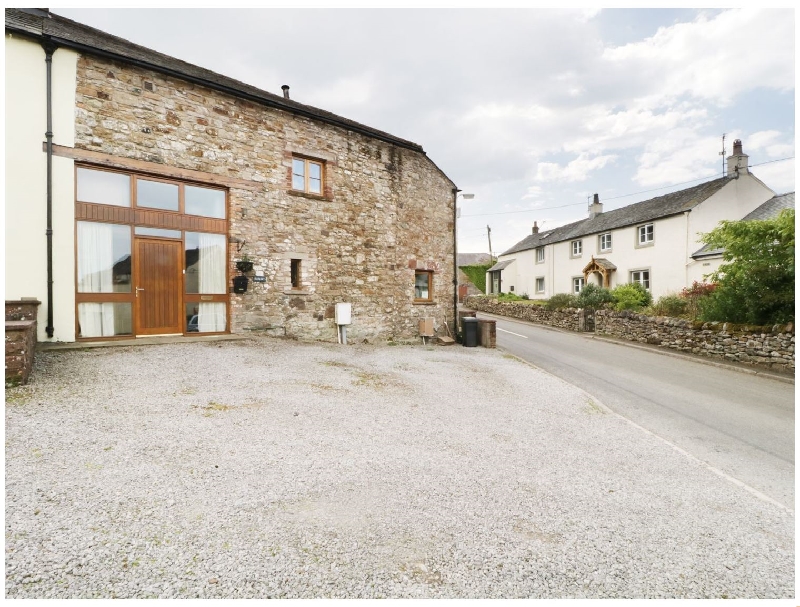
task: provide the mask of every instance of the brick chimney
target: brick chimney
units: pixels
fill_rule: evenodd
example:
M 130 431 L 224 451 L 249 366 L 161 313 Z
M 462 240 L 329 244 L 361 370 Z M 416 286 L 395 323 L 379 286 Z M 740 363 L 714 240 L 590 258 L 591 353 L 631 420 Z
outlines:
M 599 195 L 595 192 L 592 204 L 588 207 L 589 215 L 589 219 L 592 219 L 599 215 L 603 213 L 603 206 L 599 200 Z
M 748 173 L 748 155 L 743 153 L 742 142 L 740 139 L 736 139 L 733 144 L 733 150 L 732 155 L 727 158 L 727 176 L 735 178 L 740 174 L 744 174 Z
M 539 230 L 536 220 L 532 228 L 532 234 L 536 234 L 540 231 Z

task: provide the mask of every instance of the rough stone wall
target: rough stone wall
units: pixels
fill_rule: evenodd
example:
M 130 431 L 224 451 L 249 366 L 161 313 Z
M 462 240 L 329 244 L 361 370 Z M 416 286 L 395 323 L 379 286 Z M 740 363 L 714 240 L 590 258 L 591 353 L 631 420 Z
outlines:
M 617 338 L 649 344 L 699 355 L 782 371 L 795 371 L 795 334 L 793 324 L 761 327 L 723 323 L 706 323 L 666 317 L 655 317 L 624 311 L 597 310 L 595 314 L 595 332 Z M 465 305 L 476 310 L 576 331 L 581 330 L 582 311 L 574 309 L 548 311 L 542 306 L 509 302 L 499 302 L 493 297 L 480 296 L 467 298 Z
M 6 300 L 5 305 L 5 321 L 37 320 L 38 309 L 41 302 L 35 299 L 24 299 L 22 300 Z
M 654 317 L 628 312 L 619 312 L 603 310 L 596 312 L 595 319 L 597 333 L 700 355 L 785 371 L 793 371 L 795 367 L 795 357 L 794 350 L 795 336 L 793 324 L 762 327 L 713 322 L 703 323 L 668 317 Z
M 549 311 L 540 305 L 509 302 L 499 302 L 496 298 L 485 296 L 475 296 L 466 298 L 465 307 L 489 313 L 516 318 L 527 321 L 561 328 L 573 331 L 580 330 L 582 319 L 582 311 L 575 309 L 568 309 Z
M 352 302 L 353 325 L 347 331 L 350 340 L 414 339 L 417 335 L 419 317 L 434 316 L 437 329 L 453 314 L 453 184 L 422 154 L 333 126 L 266 107 L 151 71 L 88 56 L 80 57 L 77 74 L 76 147 L 123 157 L 250 180 L 258 184 L 257 189 L 229 189 L 229 235 L 247 243 L 242 250 L 255 262 L 255 273 L 265 276 L 265 283 L 251 282 L 245 295 L 231 294 L 231 331 L 262 330 L 302 338 L 335 340 L 334 303 Z M 293 154 L 324 161 L 324 191 L 322 196 L 291 191 L 291 162 Z M 414 269 L 434 270 L 432 305 L 413 304 Z M 290 288 L 290 260 L 301 259 L 301 289 Z M 229 259 L 232 275 L 240 252 L 232 245 Z
M 32 369 L 35 351 L 37 320 L 12 320 L 5 322 L 5 386 L 12 386 L 27 383 Z

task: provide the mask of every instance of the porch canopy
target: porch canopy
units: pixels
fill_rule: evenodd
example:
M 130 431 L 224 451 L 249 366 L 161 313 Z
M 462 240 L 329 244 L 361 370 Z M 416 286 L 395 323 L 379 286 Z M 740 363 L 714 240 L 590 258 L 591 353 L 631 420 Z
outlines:
M 591 274 L 596 273 L 600 275 L 602 279 L 602 286 L 606 288 L 610 288 L 612 274 L 617 268 L 614 264 L 604 258 L 595 258 L 592 256 L 590 263 L 583 269 L 584 279 L 588 285 L 588 279 Z

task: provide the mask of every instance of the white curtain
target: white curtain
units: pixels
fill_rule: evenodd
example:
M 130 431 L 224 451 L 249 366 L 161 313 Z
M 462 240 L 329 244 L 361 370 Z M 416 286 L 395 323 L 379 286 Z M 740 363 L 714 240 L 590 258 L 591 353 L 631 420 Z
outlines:
M 199 261 L 198 266 L 199 292 L 203 294 L 220 294 L 225 293 L 226 283 L 226 240 L 224 235 L 199 233 Z M 225 303 L 200 303 L 198 309 L 198 332 L 220 332 L 226 329 Z
M 85 293 L 109 293 L 113 291 L 112 271 L 113 267 L 113 225 L 85 222 L 78 222 L 78 291 Z M 110 336 L 115 334 L 114 317 L 114 304 L 86 303 L 78 306 L 81 337 L 93 337 Z

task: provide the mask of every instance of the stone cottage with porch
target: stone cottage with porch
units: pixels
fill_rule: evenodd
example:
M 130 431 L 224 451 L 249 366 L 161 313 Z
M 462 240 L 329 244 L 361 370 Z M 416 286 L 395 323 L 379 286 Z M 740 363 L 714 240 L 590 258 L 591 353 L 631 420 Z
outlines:
M 6 299 L 38 299 L 38 341 L 70 341 L 156 336 L 259 332 L 335 342 L 334 305 L 352 304 L 351 340 L 414 339 L 421 317 L 433 317 L 438 328 L 455 315 L 455 185 L 427 156 L 420 145 L 291 99 L 288 86 L 280 96 L 137 45 L 41 9 L 6 9 Z

